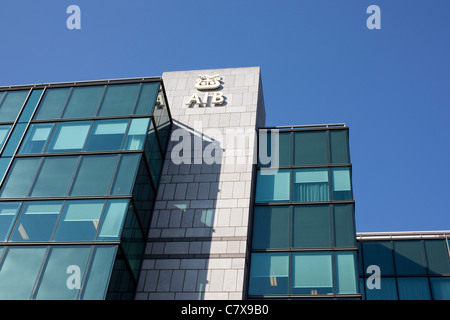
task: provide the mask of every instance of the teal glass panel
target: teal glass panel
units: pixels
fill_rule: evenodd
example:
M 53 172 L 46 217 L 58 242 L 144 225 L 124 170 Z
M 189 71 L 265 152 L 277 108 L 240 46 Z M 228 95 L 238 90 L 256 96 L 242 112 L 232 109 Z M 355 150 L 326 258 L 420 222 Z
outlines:
M 161 145 L 164 151 L 168 140 L 170 132 L 171 125 L 171 121 L 168 109 L 163 94 L 162 89 L 160 89 L 157 99 L 155 108 L 153 114 L 154 119 L 156 128 Z
M 66 195 L 76 167 L 79 157 L 75 156 L 69 156 L 67 157 L 44 157 L 41 166 L 30 195 L 32 197 L 45 197 L 64 196 Z
M 303 202 L 330 201 L 329 183 L 328 172 L 328 168 L 314 168 L 312 169 L 307 168 L 303 169 L 297 169 L 293 170 L 293 201 Z
M 432 292 L 433 300 L 450 300 L 450 277 L 430 277 L 431 290 Z
M 429 274 L 450 274 L 450 266 L 449 255 L 446 240 L 425 240 L 424 243 L 426 252 L 428 271 Z
M 19 247 L 10 247 L 6 250 L 0 270 L 0 300 L 19 300 L 30 299 L 33 289 L 47 249 L 46 247 L 37 246 L 29 247 L 17 246 Z
M 145 154 L 149 163 L 149 165 L 153 181 L 156 186 L 159 182 L 159 178 L 163 162 L 162 157 L 161 150 L 159 146 L 155 130 L 154 129 L 153 122 L 151 122 L 147 138 L 147 141 L 145 145 Z
M 48 140 L 53 129 L 54 125 L 53 123 L 38 123 L 36 124 L 32 124 L 27 131 L 27 133 L 21 146 L 18 153 L 21 154 L 39 154 L 44 152 Z
M 16 242 L 39 241 L 50 241 L 52 237 L 54 230 L 63 202 L 61 201 L 39 201 L 35 202 L 29 202 L 25 203 L 11 236 L 10 241 Z
M 279 165 L 282 166 L 290 166 L 292 161 L 291 162 L 292 154 L 292 149 L 291 145 L 292 133 L 290 132 L 280 132 L 279 135 Z
M 37 286 L 35 296 L 35 300 L 76 300 L 78 296 L 88 260 L 92 246 L 54 246 L 50 248 L 49 256 L 42 272 L 42 276 Z
M 74 87 L 71 92 L 70 96 L 64 111 L 62 118 L 84 118 L 91 117 L 95 116 L 104 90 L 104 86 L 87 86 L 85 87 Z
M 375 265 L 379 266 L 382 271 L 383 275 L 395 275 L 392 245 L 391 241 L 371 241 L 369 242 L 362 242 L 363 253 L 364 271 L 365 274 L 367 270 L 367 267 L 371 265 Z
M 139 154 L 123 154 L 120 159 L 114 182 L 112 187 L 111 194 L 118 195 L 126 195 L 131 194 L 136 175 L 140 161 L 141 155 Z
M 280 132 L 279 131 L 277 135 L 274 131 L 268 131 L 265 139 L 261 139 L 262 133 L 260 133 L 259 146 L 259 152 L 258 157 L 259 161 L 258 165 L 261 167 L 266 167 L 287 166 L 291 166 L 292 151 L 291 142 L 292 132 Z M 271 161 L 263 164 L 259 158 L 260 156 L 267 157 Z M 276 143 L 278 146 L 278 154 L 272 154 L 272 148 L 275 153 L 276 149 Z M 278 156 L 278 161 L 276 160 L 275 156 Z
M 128 124 L 128 119 L 116 119 L 114 120 L 107 120 L 95 121 L 86 143 L 85 151 L 101 151 L 120 150 L 124 139 Z
M 336 285 L 336 294 L 354 294 L 358 293 L 357 280 L 358 280 L 356 266 L 356 252 L 352 251 L 335 251 L 335 263 Z
M 43 89 L 40 89 L 36 90 L 32 90 L 32 92 L 26 104 L 18 121 L 20 123 L 25 123 L 29 121 L 42 94 Z
M 311 165 L 328 164 L 328 140 L 326 131 L 306 131 L 302 132 L 294 132 L 294 165 Z
M 251 258 L 251 262 L 249 284 L 249 295 L 287 295 L 289 292 L 289 253 L 252 253 Z
M 396 279 L 392 278 L 382 277 L 380 280 L 380 289 L 376 288 L 370 289 L 366 284 L 365 288 L 366 298 L 368 300 L 398 300 L 397 288 Z
M 252 248 L 256 249 L 290 248 L 290 243 L 289 239 L 290 233 L 290 206 L 256 206 L 254 210 L 253 227 L 253 232 Z
M 29 90 L 21 90 L 19 91 L 8 91 L 3 94 L 3 99 L 0 99 L 0 121 L 5 122 L 11 122 L 15 121 L 28 95 Z
M 259 203 L 272 202 L 289 201 L 290 199 L 291 172 L 289 169 L 285 169 L 275 170 L 269 169 L 267 170 L 259 170 L 257 173 L 256 194 L 255 201 Z
M 78 169 L 72 189 L 70 194 L 73 196 L 105 195 L 107 196 L 116 164 L 118 155 L 97 155 L 93 156 L 83 156 Z
M 7 241 L 11 229 L 16 219 L 17 214 L 19 211 L 22 204 L 21 202 L 0 202 L 0 241 Z
M 293 248 L 321 248 L 326 247 L 330 248 L 332 244 L 331 215 L 331 207 L 328 205 L 306 205 L 302 206 L 293 206 Z
M 332 184 L 332 200 L 352 200 L 351 180 L 350 175 L 350 168 L 342 168 L 331 168 Z
M 333 281 L 332 258 L 332 252 L 320 251 L 318 252 L 296 252 L 292 253 L 292 268 L 291 275 L 292 273 L 291 294 L 297 294 L 311 295 L 322 294 L 333 294 Z
M 0 151 L 4 143 L 5 142 L 10 129 L 11 129 L 11 125 L 0 125 Z
M 0 181 L 1 181 L 6 173 L 7 170 L 10 162 L 11 162 L 12 157 L 1 157 L 0 160 Z
M 14 156 L 14 154 L 22 137 L 23 136 L 26 129 L 27 124 L 25 123 L 18 123 L 13 129 L 2 153 L 3 158 L 4 157 L 10 157 Z
M 70 88 L 54 88 L 50 89 L 46 89 L 45 93 L 35 114 L 34 119 L 37 120 L 58 119 L 65 104 L 68 97 L 69 91 L 70 93 Z
M 4 182 L 1 191 L 0 198 L 17 198 L 26 196 L 29 188 L 41 159 L 42 158 L 19 158 L 14 161 Z
M 87 136 L 91 125 L 91 121 L 78 121 L 76 122 L 62 122 L 57 124 L 56 128 L 48 148 L 47 152 L 52 153 L 73 152 L 77 152 L 82 151 Z
M 103 100 L 99 111 L 98 116 L 118 116 L 131 115 L 136 99 L 139 88 L 139 82 L 134 84 L 129 84 L 111 85 L 107 86 Z
M 330 147 L 331 151 L 330 153 L 331 163 L 336 164 L 341 164 L 350 163 L 349 149 L 348 140 L 348 130 L 329 130 L 330 140 Z
M 129 200 L 127 199 L 115 199 L 111 200 L 108 200 L 105 211 L 103 215 L 99 233 L 97 240 L 119 240 L 121 233 L 123 225 L 128 208 Z
M 90 265 L 86 275 L 86 279 L 84 281 L 83 291 L 81 297 L 82 300 L 101 300 L 105 299 L 106 293 L 108 287 L 113 265 L 115 260 L 116 253 L 118 246 L 112 245 L 106 246 L 94 246 L 93 256 L 91 259 Z
M 54 241 L 90 241 L 95 240 L 100 219 L 105 202 L 105 200 L 72 200 L 66 202 L 54 236 Z
M 337 204 L 333 206 L 333 215 L 334 227 L 335 247 L 356 247 L 356 236 L 354 216 L 354 204 Z
M 138 150 L 143 149 L 145 140 L 146 139 L 148 126 L 149 126 L 150 118 L 139 118 L 137 119 L 132 119 L 130 125 L 125 142 L 123 149 L 126 150 Z
M 430 300 L 431 298 L 430 287 L 429 282 L 427 277 L 398 277 L 397 280 L 398 288 L 399 300 Z
M 145 243 L 143 235 L 139 224 L 134 211 L 132 204 L 130 203 L 126 217 L 121 240 L 127 260 L 136 279 L 138 277 L 141 263 L 144 251 Z
M 394 241 L 394 251 L 395 265 L 397 274 L 406 275 L 423 274 L 427 274 L 425 262 L 425 256 L 423 248 L 422 241 L 419 240 L 415 241 L 411 241 Z
M 153 113 L 160 84 L 159 82 L 154 82 L 150 83 L 146 83 L 142 84 L 139 95 L 138 101 L 135 109 L 133 114 L 140 115 L 150 115 Z

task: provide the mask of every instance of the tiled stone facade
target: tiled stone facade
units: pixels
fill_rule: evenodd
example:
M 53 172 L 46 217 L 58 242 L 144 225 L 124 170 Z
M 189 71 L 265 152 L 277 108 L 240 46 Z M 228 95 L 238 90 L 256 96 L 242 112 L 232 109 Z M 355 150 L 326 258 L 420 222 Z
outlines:
M 257 127 L 264 127 L 265 114 L 260 72 L 258 67 L 244 68 L 169 72 L 162 74 L 173 121 L 172 136 L 167 152 L 159 187 L 136 295 L 136 299 L 244 299 L 248 253 L 248 229 L 254 183 L 256 150 L 254 142 Z M 194 86 L 197 76 L 220 74 L 222 87 L 208 92 L 223 92 L 224 103 L 220 106 L 185 105 L 195 93 L 202 99 L 207 91 L 199 91 Z M 178 152 L 182 143 L 190 141 L 190 154 Z M 179 165 L 173 159 L 182 155 L 185 161 Z M 215 161 L 205 159 L 205 155 L 212 155 Z

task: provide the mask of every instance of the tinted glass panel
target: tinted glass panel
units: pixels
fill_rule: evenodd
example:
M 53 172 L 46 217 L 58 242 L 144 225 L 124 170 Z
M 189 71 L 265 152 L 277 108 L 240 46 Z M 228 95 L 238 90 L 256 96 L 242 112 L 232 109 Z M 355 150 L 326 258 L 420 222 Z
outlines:
M 69 94 L 70 88 L 55 88 L 53 89 L 47 89 L 36 113 L 34 119 L 41 120 L 51 119 L 55 119 L 59 118 L 60 114 Z
M 424 277 L 398 277 L 397 279 L 399 295 L 399 300 L 431 300 L 430 288 L 428 278 Z
M 149 123 L 150 119 L 148 118 L 141 118 L 137 119 L 132 119 L 130 126 L 128 130 L 127 137 L 123 149 L 128 150 L 136 150 L 143 149 Z
M 249 286 L 249 295 L 267 295 L 274 294 L 272 295 L 289 294 L 289 253 L 253 253 L 251 256 L 251 262 Z
M 394 249 L 395 265 L 397 274 L 426 274 L 425 259 L 422 242 L 420 241 L 394 241 Z
M 329 189 L 328 168 L 317 168 L 315 169 L 295 169 L 293 172 L 294 176 L 293 187 L 293 201 L 307 202 L 322 201 L 329 201 L 330 199 Z
M 20 116 L 18 121 L 23 123 L 24 121 L 25 123 L 29 121 L 35 109 L 43 90 L 41 89 L 35 90 L 37 89 L 33 89 L 31 94 Z
M 18 145 L 24 134 L 27 124 L 25 123 L 18 123 L 13 129 L 13 130 L 8 140 L 2 153 L 2 156 L 5 157 L 5 156 L 12 157 L 18 147 Z
M 0 241 L 5 241 L 8 239 L 10 231 L 14 223 L 16 216 L 20 209 L 22 202 L 0 202 Z
M 290 170 L 260 170 L 257 174 L 256 198 L 256 202 L 268 202 L 285 201 L 289 201 L 290 197 Z
M 85 151 L 101 151 L 116 150 L 120 150 L 123 142 L 128 123 L 128 120 L 108 120 L 98 121 L 94 122 L 93 127 L 86 144 Z
M 292 289 L 291 293 L 296 294 L 309 294 L 313 295 L 318 294 L 333 294 L 333 281 L 332 258 L 331 252 L 296 252 L 292 254 Z
M 28 90 L 22 90 L 20 91 L 8 91 L 3 94 L 3 100 L 0 99 L 0 121 L 5 122 L 14 121 L 19 113 L 19 112 L 22 107 L 29 92 Z
M 130 115 L 134 106 L 139 87 L 138 83 L 134 84 L 129 84 L 113 85 L 107 86 L 100 110 L 98 116 L 113 116 Z
M 71 93 L 66 107 L 63 114 L 63 118 L 77 118 L 90 117 L 95 116 L 104 90 L 104 86 L 88 86 L 86 87 L 74 87 Z
M 332 200 L 352 200 L 351 181 L 350 176 L 350 172 L 349 168 L 331 168 L 332 180 Z
M 436 278 L 434 277 L 430 277 L 431 288 L 434 301 L 435 300 L 450 300 L 450 277 L 440 277 Z
M 331 236 L 331 209 L 329 205 L 309 206 L 294 206 L 293 211 L 293 247 L 298 248 L 328 247 L 332 247 Z
M 331 163 L 336 164 L 350 163 L 349 151 L 348 140 L 348 130 L 330 130 L 329 133 L 330 137 L 331 153 L 330 158 L 331 156 Z
M 82 121 L 80 122 L 76 122 L 58 123 L 47 152 L 55 153 L 62 152 L 74 152 L 81 151 L 84 145 L 91 123 L 90 121 Z
M 363 251 L 364 271 L 365 273 L 369 265 L 375 265 L 379 266 L 383 273 L 383 275 L 391 275 L 395 274 L 394 268 L 394 264 L 392 248 L 392 243 L 389 241 L 378 241 L 374 242 L 362 242 Z
M 121 156 L 114 183 L 112 189 L 111 194 L 120 195 L 124 195 L 131 194 L 132 192 L 133 183 L 135 179 L 140 159 L 140 154 L 125 154 Z
M 334 213 L 334 223 L 335 247 L 352 247 L 356 246 L 356 238 L 354 218 L 354 204 L 340 204 L 338 205 L 333 205 Z
M 11 125 L 0 125 L 0 149 L 2 148 L 3 144 L 5 141 L 11 127 Z
M 450 270 L 449 255 L 446 242 L 445 240 L 425 240 L 424 242 L 426 251 L 428 270 L 430 274 L 449 274 Z
M 158 81 L 154 83 L 146 83 L 142 85 L 139 95 L 139 99 L 134 113 L 140 115 L 148 114 L 152 114 L 153 112 L 160 84 Z
M 24 140 L 19 151 L 19 154 L 36 154 L 43 153 L 45 149 L 48 139 L 52 131 L 54 124 L 53 123 L 49 124 L 31 124 L 28 130 Z
M 20 159 L 16 159 L 13 164 L 5 181 L 3 184 L 1 192 L 1 197 L 4 198 L 25 197 L 27 193 L 41 159 L 39 158 L 24 158 Z
M 155 130 L 152 122 L 151 121 L 149 130 L 145 147 L 145 154 L 149 162 L 152 176 L 153 180 L 156 185 L 159 181 L 159 177 L 162 164 L 162 157 Z
M 383 277 L 379 280 L 381 280 L 379 289 L 373 288 L 375 289 L 370 289 L 366 287 L 365 294 L 366 292 L 366 299 L 369 300 L 398 300 L 396 279 L 394 278 L 387 278 Z
M 170 118 L 166 103 L 165 104 L 164 96 L 162 91 L 160 91 L 157 100 L 153 115 L 154 115 L 155 123 L 158 134 L 161 144 L 161 145 L 165 147 L 169 136 L 170 130 Z
M 261 156 L 265 157 L 261 160 L 268 161 L 264 158 L 268 157 L 269 162 L 263 164 L 260 160 L 259 165 L 261 167 L 266 167 L 287 166 L 291 166 L 291 159 L 292 155 L 291 150 L 291 140 L 292 132 L 279 132 L 276 135 L 274 131 L 268 131 L 265 139 L 262 131 L 260 131 L 259 138 L 259 152 L 258 157 Z M 278 144 L 278 155 L 272 154 L 272 149 L 276 150 L 276 144 Z M 278 156 L 278 162 L 276 162 L 275 156 Z M 275 139 L 278 137 L 278 140 Z
M 144 238 L 139 224 L 137 219 L 132 205 L 130 203 L 128 210 L 124 227 L 121 239 L 124 250 L 130 266 L 133 273 L 136 278 L 138 277 L 140 267 L 144 250 Z
M 125 199 L 116 199 L 112 200 L 108 200 L 104 215 L 103 216 L 99 234 L 98 240 L 119 240 L 120 236 L 127 211 L 129 202 L 129 200 Z
M 281 206 L 265 207 L 259 206 L 255 207 L 253 227 L 253 236 L 252 247 L 255 249 L 278 248 L 289 248 L 290 222 L 290 208 L 287 206 Z
M 335 260 L 336 288 L 336 294 L 353 294 L 357 293 L 357 283 L 356 260 L 356 252 L 340 251 L 335 251 Z
M 307 132 L 294 132 L 294 165 L 304 165 L 327 164 L 328 162 L 328 150 L 327 131 L 311 131 Z

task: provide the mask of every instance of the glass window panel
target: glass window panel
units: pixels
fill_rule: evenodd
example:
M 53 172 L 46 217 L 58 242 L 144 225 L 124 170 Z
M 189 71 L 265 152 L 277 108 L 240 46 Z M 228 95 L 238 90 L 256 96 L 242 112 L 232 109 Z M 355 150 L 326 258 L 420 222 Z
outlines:
M 63 118 L 85 118 L 95 116 L 104 90 L 104 86 L 87 86 L 85 87 L 74 87 L 71 93 L 62 117 Z
M 43 153 L 45 149 L 48 139 L 52 131 L 54 124 L 50 123 L 51 124 L 32 124 L 27 131 L 24 141 L 21 146 L 18 153 L 21 154 L 36 154 Z
M 363 253 L 364 271 L 365 274 L 368 266 L 373 265 L 378 265 L 383 275 L 395 275 L 394 264 L 392 247 L 392 243 L 389 241 L 371 241 L 369 242 L 362 242 Z
M 348 130 L 329 130 L 330 138 L 330 144 L 331 152 L 330 156 L 331 160 L 331 163 L 335 164 L 339 164 L 350 163 L 349 151 L 348 140 Z
M 50 144 L 48 148 L 47 152 L 53 153 L 64 152 L 74 152 L 81 151 L 84 145 L 91 123 L 91 121 L 80 121 L 78 122 L 66 122 L 58 123 Z
M 159 146 L 155 130 L 154 129 L 153 122 L 151 122 L 149 130 L 145 147 L 145 153 L 148 160 L 153 181 L 156 186 L 159 182 L 159 178 L 162 166 L 163 161 L 162 160 L 162 156 L 160 146 Z
M 53 240 L 56 241 L 88 241 L 95 240 L 100 219 L 105 202 L 104 200 L 74 200 L 70 201 L 67 201 L 65 205 Z
M 91 250 L 91 246 L 55 246 L 50 249 L 49 256 L 39 283 L 36 290 L 35 298 L 38 300 L 72 300 L 77 299 L 81 284 Z
M 334 225 L 335 247 L 356 247 L 356 235 L 354 217 L 354 204 L 337 204 L 333 205 L 334 221 Z
M 41 197 L 64 196 L 66 195 L 76 167 L 79 157 L 73 156 L 68 157 L 46 157 L 44 158 L 40 169 L 31 192 L 31 197 Z
M 127 135 L 124 147 L 122 148 L 125 150 L 136 150 L 143 149 L 145 140 L 146 139 L 147 131 L 150 119 L 148 118 L 140 118 L 138 119 L 132 119 Z
M 11 125 L 0 125 L 0 151 L 6 139 L 10 129 L 11 129 Z
M 132 193 L 133 184 L 135 180 L 140 160 L 140 154 L 123 154 L 119 162 L 119 166 L 117 170 L 115 180 L 112 189 L 111 194 L 118 195 L 127 195 Z
M 430 300 L 431 298 L 429 282 L 427 277 L 398 277 L 397 279 L 399 296 L 399 300 Z
M 290 180 L 291 173 L 289 169 L 272 170 L 270 169 L 268 170 L 259 170 L 257 173 L 256 198 L 256 202 L 260 203 L 265 202 L 289 201 L 290 197 L 290 190 L 291 178 Z
M 316 168 L 314 169 L 295 169 L 293 172 L 294 176 L 293 187 L 293 201 L 307 202 L 322 201 L 330 201 L 329 189 L 328 168 Z
M 85 151 L 99 151 L 120 150 L 122 145 L 122 144 L 128 124 L 128 120 L 124 119 L 117 120 L 109 120 L 95 121 L 86 143 Z
M 278 132 L 278 152 L 279 150 L 278 159 L 278 166 L 291 166 L 291 156 L 292 158 L 291 149 L 291 132 Z M 266 137 L 266 146 L 263 146 L 261 138 L 259 141 L 259 148 L 266 148 L 267 150 L 265 155 L 271 159 L 273 159 L 275 155 L 272 155 L 272 136 L 276 137 L 275 136 L 272 131 L 268 131 Z M 276 165 L 274 160 L 274 163 L 268 162 L 270 163 L 263 164 L 259 162 L 259 167 L 268 167 Z M 262 134 L 260 132 L 260 137 Z M 260 153 L 263 155 L 265 153 Z
M 25 299 L 29 299 L 33 289 L 47 249 L 48 248 L 39 246 L 27 247 L 20 246 L 18 247 L 9 247 L 6 252 L 0 271 L 0 299 L 4 300 L 11 299 L 17 299 L 21 300 Z
M 139 82 L 134 84 L 129 84 L 111 85 L 107 86 L 102 104 L 100 108 L 98 116 L 115 116 L 130 115 L 134 106 L 139 87 Z
M 352 200 L 351 180 L 350 177 L 350 168 L 331 168 L 332 182 L 332 196 L 333 200 Z
M 433 299 L 434 300 L 450 300 L 450 277 L 430 277 L 430 281 Z
M 138 277 L 140 267 L 144 251 L 144 237 L 134 211 L 132 204 L 130 203 L 121 239 L 124 250 L 130 266 L 133 273 L 136 278 Z
M 294 132 L 294 165 L 305 165 L 328 164 L 328 150 L 327 131 L 306 131 L 304 132 Z
M 103 216 L 99 234 L 98 236 L 98 240 L 116 240 L 120 239 L 120 235 L 127 211 L 128 207 L 129 201 L 128 199 L 116 199 L 112 200 L 108 200 L 104 215 Z
M 331 252 L 296 252 L 292 254 L 292 294 L 309 294 L 313 295 L 318 294 L 333 294 L 333 281 L 332 258 Z
M 289 292 L 289 253 L 253 253 L 251 256 L 251 261 L 249 285 L 249 295 L 287 295 Z
M 0 181 L 6 173 L 9 164 L 12 158 L 10 157 L 1 157 L 0 160 Z
M 55 119 L 59 118 L 62 109 L 67 99 L 70 89 L 71 88 L 55 88 L 51 89 L 47 89 L 41 102 L 33 119 L 40 120 Z
M 30 120 L 31 116 L 32 115 L 41 96 L 43 90 L 41 89 L 33 89 L 31 94 L 19 118 L 18 122 L 27 122 Z
M 396 279 L 394 278 L 389 278 L 383 277 L 379 279 L 381 280 L 379 289 L 375 288 L 371 289 L 366 286 L 365 288 L 366 298 L 368 300 L 398 300 Z
M 2 153 L 3 158 L 4 157 L 6 156 L 11 157 L 13 156 L 26 129 L 27 125 L 26 123 L 17 123 L 15 127 L 13 129 Z
M 83 156 L 71 191 L 71 196 L 105 195 L 109 194 L 108 193 L 113 175 L 117 160 L 118 155 L 98 155 L 94 156 Z
M 312 206 L 309 205 L 305 206 L 293 206 L 293 247 L 298 248 L 330 247 L 332 246 L 331 235 L 331 209 L 329 205 L 316 205 Z
M 159 139 L 161 143 L 161 147 L 162 146 L 164 150 L 170 133 L 171 122 L 168 109 L 167 108 L 162 90 L 160 90 L 157 100 L 153 115 L 154 115 L 155 123 L 158 134 Z
M 286 206 L 256 206 L 255 208 L 253 222 L 253 238 L 252 245 L 253 249 L 280 248 L 289 248 L 290 222 L 290 207 Z
M 22 202 L 0 202 L 0 241 L 7 241 L 11 229 L 15 221 L 16 216 L 20 209 Z
M 21 158 L 15 160 L 10 169 L 8 175 L 3 184 L 1 192 L 1 198 L 17 198 L 26 196 L 31 183 L 34 177 L 37 168 L 40 162 L 41 158 Z
M 22 90 L 18 91 L 8 91 L 4 93 L 3 100 L 0 101 L 0 121 L 4 122 L 15 121 L 28 95 L 29 90 Z
M 146 83 L 142 84 L 136 108 L 133 114 L 142 115 L 147 114 L 149 115 L 153 113 L 154 108 L 160 84 L 159 82 L 155 82 L 151 83 Z
M 105 299 L 107 289 L 109 285 L 109 281 L 115 259 L 117 248 L 119 246 L 94 246 L 94 250 L 89 269 L 86 276 L 86 280 L 84 280 L 84 288 L 81 299 L 86 300 L 101 300 Z
M 427 259 L 428 270 L 429 274 L 450 274 L 450 268 L 449 255 L 447 245 L 445 240 L 426 240 L 424 241 Z
M 425 257 L 422 243 L 419 239 L 418 241 L 394 241 L 394 251 L 395 265 L 397 274 L 426 274 Z
M 29 202 L 25 203 L 15 227 L 14 231 L 12 233 L 10 241 L 14 241 L 18 242 L 25 241 L 50 241 L 62 206 L 63 201 L 39 201 L 37 202 Z
M 335 260 L 336 288 L 336 294 L 354 294 L 358 293 L 357 284 L 356 259 L 356 252 L 342 251 L 335 251 Z

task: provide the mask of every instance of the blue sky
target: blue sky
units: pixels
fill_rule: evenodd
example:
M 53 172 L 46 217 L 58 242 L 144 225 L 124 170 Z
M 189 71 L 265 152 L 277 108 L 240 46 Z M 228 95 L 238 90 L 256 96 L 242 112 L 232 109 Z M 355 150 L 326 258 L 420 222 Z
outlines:
M 268 126 L 297 124 L 346 123 L 350 128 L 350 139 L 357 231 L 449 230 L 450 136 L 448 126 L 450 118 L 450 0 L 385 1 L 381 0 L 282 0 L 274 1 L 252 0 L 207 1 L 203 0 L 134 0 L 124 1 L 102 0 L 41 1 L 3 0 L 0 12 L 0 61 L 0 86 L 36 83 L 161 75 L 165 71 L 257 66 L 261 66 Z M 73 3 L 81 8 L 81 30 L 68 30 L 66 8 Z M 370 30 L 366 27 L 367 9 L 372 4 L 381 8 L 381 30 Z

